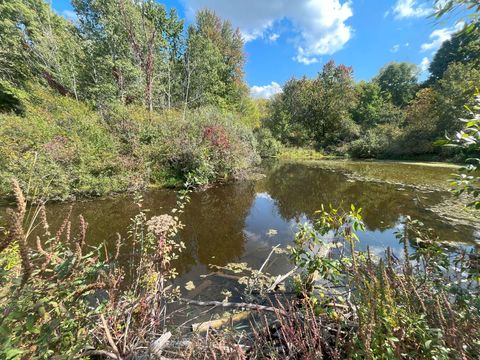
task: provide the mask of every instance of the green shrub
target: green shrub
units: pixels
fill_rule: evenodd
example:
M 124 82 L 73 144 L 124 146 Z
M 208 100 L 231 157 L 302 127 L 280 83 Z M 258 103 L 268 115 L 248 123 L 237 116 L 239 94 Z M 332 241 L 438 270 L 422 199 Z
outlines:
M 206 185 L 215 180 L 240 177 L 245 170 L 259 160 L 256 150 L 256 141 L 251 130 L 241 123 L 236 116 L 213 108 L 203 108 L 184 114 L 178 111 L 168 111 L 161 113 L 151 113 L 138 106 L 125 106 L 114 103 L 98 113 L 85 104 L 68 97 L 56 95 L 35 85 L 30 96 L 24 103 L 25 115 L 11 114 L 0 114 L 0 136 L 3 140 L 0 146 L 0 196 L 8 195 L 10 178 L 15 177 L 26 187 L 30 183 L 29 197 L 37 199 L 43 198 L 63 200 L 75 196 L 99 196 L 114 192 L 122 192 L 144 187 L 150 184 L 177 185 L 193 175 L 199 185 Z
M 167 133 L 164 138 L 160 139 L 161 143 L 154 142 L 150 158 L 151 163 L 159 167 L 168 167 L 173 174 L 183 180 L 190 174 L 197 176 L 201 185 L 205 185 L 217 179 L 222 179 L 242 177 L 246 169 L 257 163 L 259 159 L 256 150 L 256 142 L 251 130 L 241 124 L 234 115 L 222 113 L 211 107 L 190 111 L 185 118 L 178 115 L 168 120 Z
M 396 140 L 402 131 L 395 125 L 386 124 L 377 126 L 377 127 L 366 130 L 364 134 L 358 139 L 351 143 L 348 151 L 349 155 L 355 158 L 383 158 L 391 156 L 396 153 Z
M 274 138 L 271 132 L 268 128 L 261 128 L 255 131 L 255 135 L 257 142 L 257 148 L 259 155 L 263 158 L 273 157 L 277 156 L 280 150 L 281 144 L 279 141 Z
M 55 95 L 38 87 L 33 87 L 30 99 L 24 103 L 26 108 L 25 115 L 0 114 L 0 136 L 3 140 L 0 146 L 1 167 L 0 174 L 0 194 L 5 195 L 9 191 L 8 183 L 11 177 L 16 176 L 22 184 L 31 184 L 35 191 L 28 195 L 37 198 L 45 198 L 64 199 L 70 196 L 80 194 L 102 195 L 109 192 L 126 190 L 131 182 L 129 178 L 134 173 L 133 169 L 126 168 L 121 162 L 118 141 L 108 132 L 99 116 L 86 105 L 67 97 Z

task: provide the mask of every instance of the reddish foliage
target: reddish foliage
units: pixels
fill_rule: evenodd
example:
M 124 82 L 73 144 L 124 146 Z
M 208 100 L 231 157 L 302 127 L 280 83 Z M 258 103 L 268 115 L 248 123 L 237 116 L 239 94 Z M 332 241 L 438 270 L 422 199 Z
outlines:
M 230 147 L 230 142 L 227 134 L 223 126 L 208 126 L 204 128 L 203 135 L 203 139 L 209 141 L 213 145 L 223 150 L 228 150 Z
M 47 143 L 43 146 L 45 151 L 50 154 L 55 161 L 66 163 L 72 160 L 75 156 L 75 150 L 71 143 L 69 139 L 65 137 L 60 135 L 56 135 Z

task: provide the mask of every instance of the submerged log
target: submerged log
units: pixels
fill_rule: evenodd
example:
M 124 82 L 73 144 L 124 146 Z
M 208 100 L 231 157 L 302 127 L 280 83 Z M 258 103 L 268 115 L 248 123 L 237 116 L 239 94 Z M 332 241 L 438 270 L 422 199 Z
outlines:
M 226 325 L 236 322 L 244 320 L 250 315 L 251 311 L 242 311 L 242 312 L 223 317 L 219 319 L 207 321 L 199 323 L 192 324 L 192 331 L 197 333 L 206 332 L 212 329 L 218 329 Z

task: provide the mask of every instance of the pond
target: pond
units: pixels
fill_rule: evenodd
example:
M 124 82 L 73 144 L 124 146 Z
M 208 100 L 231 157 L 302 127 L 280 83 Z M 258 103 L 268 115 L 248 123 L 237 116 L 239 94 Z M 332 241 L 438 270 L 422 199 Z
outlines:
M 432 210 L 453 197 L 447 190 L 448 180 L 455 170 L 450 167 L 384 162 L 319 161 L 311 162 L 274 162 L 264 164 L 262 171 L 264 175 L 258 179 L 217 186 L 202 192 L 193 193 L 181 221 L 186 225 L 180 235 L 187 246 L 175 266 L 180 276 L 177 282 L 182 283 L 192 280 L 196 284 L 203 281 L 199 276 L 210 271 L 209 264 L 222 266 L 232 262 L 247 262 L 253 267 L 260 267 L 273 246 L 277 245 L 286 246 L 291 243 L 298 224 L 309 220 L 322 204 L 347 208 L 352 204 L 362 208 L 366 231 L 360 233 L 358 248 L 364 250 L 369 247 L 373 253 L 381 255 L 388 246 L 401 255 L 400 247 L 394 233 L 401 228 L 406 216 L 421 220 L 426 226 L 435 230 L 444 241 L 475 244 L 479 237 L 474 224 L 458 224 Z M 113 243 L 117 232 L 126 237 L 130 220 L 138 210 L 131 195 L 123 195 L 112 198 L 75 202 L 73 208 L 74 219 L 81 213 L 89 224 L 87 237 L 92 245 L 99 244 L 105 241 Z M 170 190 L 151 190 L 143 194 L 145 209 L 149 209 L 148 217 L 169 212 L 175 205 L 176 193 Z M 50 204 L 47 208 L 50 223 L 55 229 L 68 211 L 70 204 Z M 270 272 L 280 273 L 288 271 L 290 266 L 285 258 L 279 258 L 270 265 Z M 224 279 L 210 282 L 210 286 L 218 287 L 219 292 L 225 286 Z M 121 251 L 129 252 L 128 241 Z

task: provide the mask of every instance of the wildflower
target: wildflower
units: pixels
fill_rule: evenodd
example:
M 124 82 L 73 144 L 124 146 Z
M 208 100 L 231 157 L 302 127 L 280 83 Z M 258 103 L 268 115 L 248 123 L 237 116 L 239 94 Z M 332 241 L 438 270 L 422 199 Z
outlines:
M 154 234 L 158 237 L 165 237 L 170 229 L 175 227 L 177 223 L 175 219 L 171 216 L 167 214 L 162 215 L 153 217 L 149 220 L 146 223 L 148 231 Z

